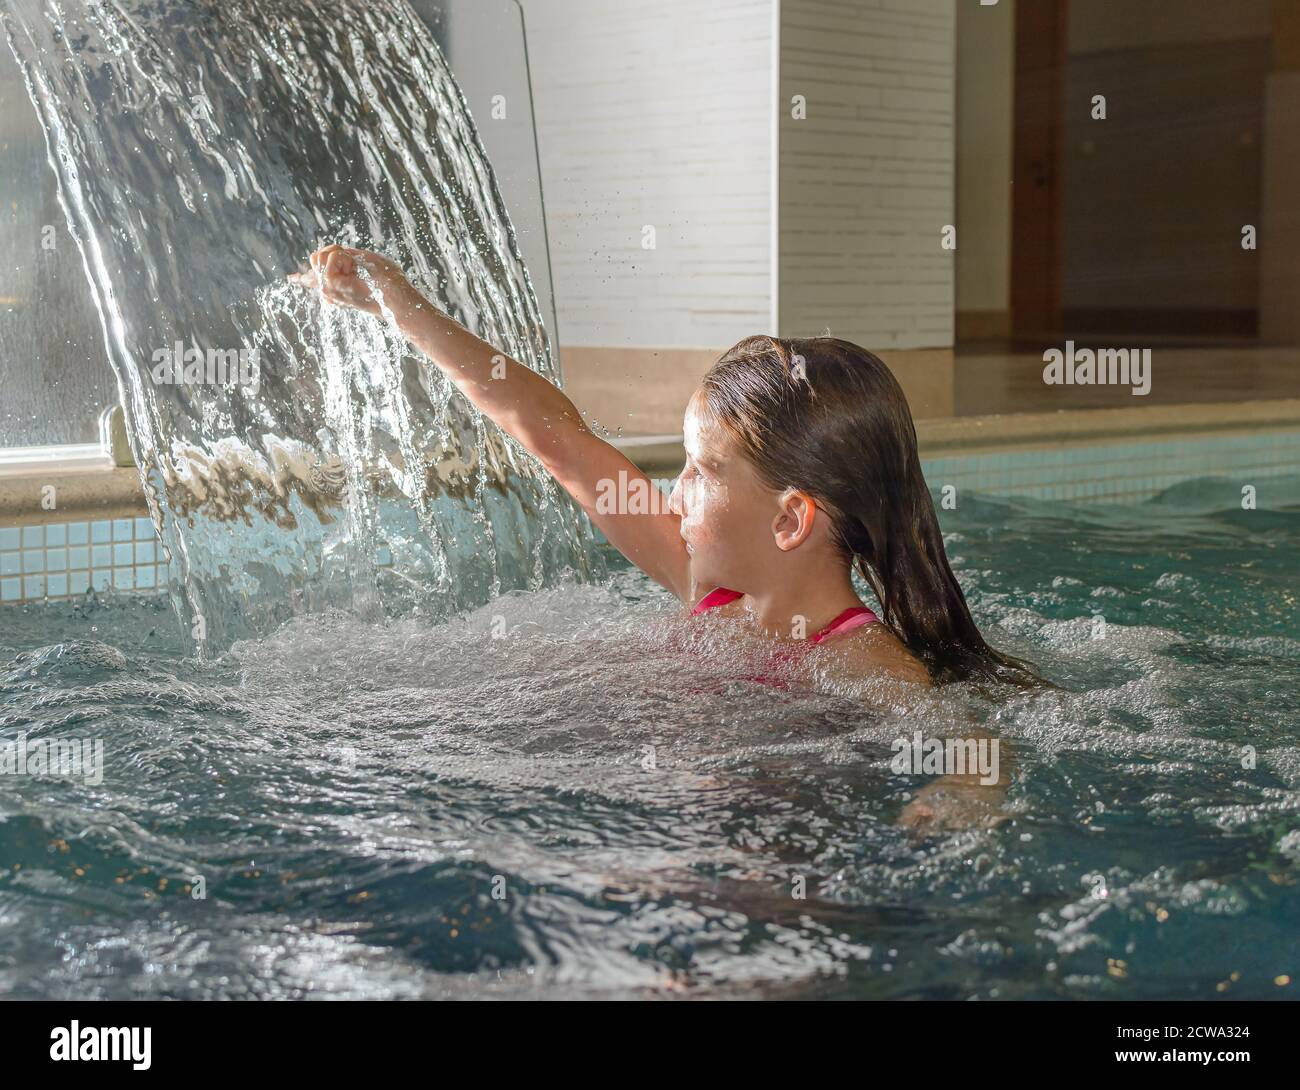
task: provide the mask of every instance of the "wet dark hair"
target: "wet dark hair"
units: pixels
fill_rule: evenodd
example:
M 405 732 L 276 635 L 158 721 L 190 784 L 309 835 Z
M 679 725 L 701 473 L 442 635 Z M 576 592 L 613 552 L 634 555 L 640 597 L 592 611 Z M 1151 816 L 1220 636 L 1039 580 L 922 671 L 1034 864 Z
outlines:
M 1042 683 L 1030 665 L 990 648 L 980 633 L 946 557 L 936 512 L 920 466 L 915 428 L 907 401 L 894 375 L 876 355 L 850 342 L 830 337 L 787 339 L 758 336 L 744 339 L 724 354 L 705 376 L 693 403 L 728 434 L 770 488 L 804 490 L 829 512 L 837 545 L 875 592 L 886 625 L 938 682 L 973 679 L 1028 686 Z

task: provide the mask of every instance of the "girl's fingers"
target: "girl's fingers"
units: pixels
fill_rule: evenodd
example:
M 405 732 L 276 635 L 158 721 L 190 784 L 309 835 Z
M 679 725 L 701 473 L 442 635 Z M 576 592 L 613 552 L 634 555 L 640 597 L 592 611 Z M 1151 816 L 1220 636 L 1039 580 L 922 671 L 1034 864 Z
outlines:
M 339 248 L 338 244 L 330 244 L 317 250 L 310 255 L 310 261 L 312 268 L 319 272 L 326 264 L 330 255 Z
M 326 260 L 326 275 L 345 277 L 353 274 L 353 261 L 345 252 L 336 248 L 330 252 Z
M 311 253 L 304 267 L 287 275 L 287 279 L 291 282 L 305 287 L 318 289 L 327 294 L 329 289 L 336 286 L 328 283 L 329 279 L 356 276 L 358 266 L 366 263 L 361 259 L 366 252 L 334 243 L 321 248 Z
M 309 290 L 324 290 L 324 285 L 317 270 L 309 266 L 289 274 L 287 278 L 288 281 Z

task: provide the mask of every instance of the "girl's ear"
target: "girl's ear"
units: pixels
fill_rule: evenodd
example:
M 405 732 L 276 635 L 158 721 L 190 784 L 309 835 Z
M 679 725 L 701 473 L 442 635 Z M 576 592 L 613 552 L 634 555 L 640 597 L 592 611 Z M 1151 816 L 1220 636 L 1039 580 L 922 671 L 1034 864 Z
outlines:
M 793 550 L 806 541 L 812 533 L 817 511 L 815 501 L 808 493 L 795 489 L 787 489 L 778 498 L 779 512 L 773 522 L 773 534 L 777 547 L 783 551 Z

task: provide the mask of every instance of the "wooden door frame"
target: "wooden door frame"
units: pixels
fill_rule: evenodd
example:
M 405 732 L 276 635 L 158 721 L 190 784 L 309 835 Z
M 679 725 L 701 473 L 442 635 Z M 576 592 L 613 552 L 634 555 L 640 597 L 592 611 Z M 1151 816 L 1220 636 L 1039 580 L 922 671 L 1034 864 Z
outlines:
M 1068 0 L 1023 0 L 1016 4 L 1014 52 L 1011 271 L 1011 323 L 1013 337 L 1056 336 L 1062 324 L 1063 234 L 1063 156 L 1065 124 Z

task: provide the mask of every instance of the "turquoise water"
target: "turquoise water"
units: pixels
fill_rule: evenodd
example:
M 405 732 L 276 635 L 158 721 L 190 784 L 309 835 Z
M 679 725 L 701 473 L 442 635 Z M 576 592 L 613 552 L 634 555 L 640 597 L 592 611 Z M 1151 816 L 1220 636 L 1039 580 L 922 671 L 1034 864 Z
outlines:
M 805 996 L 893 998 L 1294 997 L 1300 917 L 1300 577 L 1300 481 L 1261 483 L 1258 511 L 1242 511 L 1236 486 L 1198 481 L 1129 509 L 969 498 L 944 516 L 949 553 L 989 639 L 1040 664 L 1061 690 L 1005 696 L 948 687 L 909 709 L 882 704 L 870 685 L 777 688 L 748 680 L 760 652 L 722 621 L 684 621 L 666 595 L 612 558 L 607 582 L 508 595 L 456 619 L 363 620 L 344 612 L 300 617 L 205 664 L 185 657 L 175 613 L 159 600 L 107 598 L 0 612 L 0 739 L 101 738 L 103 782 L 0 774 L 0 993 L 7 997 Z M 918 782 L 889 771 L 893 738 L 950 734 L 960 722 L 983 723 L 1014 749 L 1018 772 L 1001 826 L 917 836 L 896 823 Z

